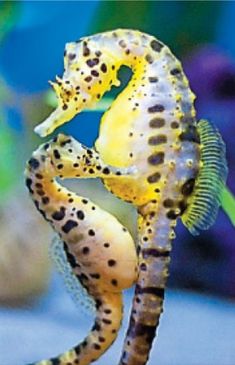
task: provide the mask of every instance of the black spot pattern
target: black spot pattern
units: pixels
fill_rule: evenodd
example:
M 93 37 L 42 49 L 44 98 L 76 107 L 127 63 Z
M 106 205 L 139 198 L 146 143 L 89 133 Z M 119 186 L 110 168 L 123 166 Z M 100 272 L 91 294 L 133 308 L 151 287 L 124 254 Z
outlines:
M 151 41 L 150 46 L 154 51 L 159 52 L 160 52 L 164 45 L 155 39 Z
M 78 226 L 78 223 L 76 221 L 72 220 L 68 220 L 65 224 L 65 225 L 62 226 L 62 230 L 64 233 L 68 233 L 74 228 Z
M 59 221 L 64 219 L 65 215 L 66 208 L 65 207 L 61 207 L 60 210 L 53 213 L 52 216 L 53 219 Z

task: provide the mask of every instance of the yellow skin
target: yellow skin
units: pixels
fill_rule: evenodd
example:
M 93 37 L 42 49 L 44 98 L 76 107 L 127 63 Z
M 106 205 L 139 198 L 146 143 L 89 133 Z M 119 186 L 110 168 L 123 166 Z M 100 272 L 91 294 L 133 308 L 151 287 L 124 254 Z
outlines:
M 198 230 L 207 228 L 213 222 L 209 217 L 210 212 L 214 219 L 218 208 L 220 188 L 225 180 L 226 170 L 223 144 L 217 131 L 205 121 L 201 121 L 197 124 L 193 102 L 195 98 L 189 87 L 180 63 L 172 54 L 167 46 L 149 35 L 134 30 L 117 30 L 110 32 L 94 35 L 66 45 L 65 60 L 65 71 L 62 79 L 57 78 L 57 83 L 52 83 L 58 97 L 58 107 L 45 122 L 36 127 L 35 131 L 44 137 L 60 125 L 68 121 L 83 109 L 92 106 L 113 85 L 118 85 L 117 72 L 121 65 L 129 66 L 133 72 L 132 79 L 103 116 L 99 136 L 95 144 L 96 151 L 81 151 L 80 144 L 69 137 L 72 142 L 60 143 L 68 137 L 59 136 L 57 140 L 49 142 L 45 153 L 45 146 L 36 151 L 33 158 L 26 171 L 28 187 L 40 211 L 50 222 L 66 243 L 70 255 L 81 267 L 83 258 L 79 250 L 74 250 L 75 246 L 80 248 L 80 237 L 85 227 L 79 225 L 79 239 L 61 232 L 61 225 L 54 221 L 51 214 L 60 207 L 62 198 L 64 207 L 70 207 L 65 194 L 61 199 L 62 190 L 58 191 L 50 181 L 51 176 L 74 177 L 80 178 L 93 177 L 101 177 L 106 187 L 118 197 L 135 205 L 138 210 L 138 241 L 135 248 L 130 235 L 126 232 L 119 236 L 120 226 L 114 218 L 100 210 L 93 218 L 91 209 L 84 214 L 101 233 L 91 242 L 85 236 L 84 243 L 92 245 L 92 253 L 91 268 L 100 275 L 100 286 L 98 292 L 94 291 L 94 279 L 89 277 L 89 283 L 82 281 L 91 295 L 105 301 L 117 313 L 112 315 L 112 319 L 118 319 L 115 325 L 116 331 L 120 325 L 121 313 L 121 290 L 132 285 L 136 278 L 136 251 L 138 256 L 138 276 L 130 321 L 119 365 L 144 365 L 147 361 L 161 313 L 170 258 L 171 242 L 175 236 L 174 231 L 177 218 L 181 216 L 183 221 L 192 233 L 196 234 Z M 104 328 L 106 342 L 94 349 L 94 333 L 90 333 L 85 347 L 80 345 L 79 351 L 72 350 L 53 360 L 47 360 L 40 363 L 45 365 L 80 364 L 89 364 L 106 350 L 115 338 Z M 110 283 L 110 272 L 103 269 L 97 261 L 110 259 L 105 251 L 99 251 L 107 234 L 112 245 L 112 256 L 116 261 L 115 279 L 118 283 L 116 292 Z M 50 200 L 50 204 L 43 204 L 41 195 L 35 190 L 38 172 L 40 176 L 46 173 L 49 177 L 43 188 L 44 193 Z M 76 198 L 77 209 L 81 209 L 81 198 Z M 208 188 L 217 179 L 219 187 Z M 96 315 L 99 320 L 102 315 L 99 310 Z M 212 150 L 212 157 L 208 157 L 208 150 Z M 101 285 L 108 282 L 108 288 Z M 90 275 L 88 268 L 85 275 Z

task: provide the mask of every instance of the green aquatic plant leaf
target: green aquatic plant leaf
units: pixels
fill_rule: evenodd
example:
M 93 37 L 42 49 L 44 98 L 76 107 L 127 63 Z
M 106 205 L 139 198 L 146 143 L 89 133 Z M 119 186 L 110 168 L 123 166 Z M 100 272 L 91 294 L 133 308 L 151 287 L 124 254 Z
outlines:
M 235 198 L 228 188 L 226 187 L 224 187 L 223 191 L 222 189 L 221 200 L 221 205 L 226 214 L 227 214 L 233 225 L 234 227 L 235 225 Z
M 13 28 L 17 22 L 19 18 L 21 9 L 21 3 L 16 1 L 3 1 L 1 2 L 0 3 L 0 43 L 2 42 L 5 37 Z

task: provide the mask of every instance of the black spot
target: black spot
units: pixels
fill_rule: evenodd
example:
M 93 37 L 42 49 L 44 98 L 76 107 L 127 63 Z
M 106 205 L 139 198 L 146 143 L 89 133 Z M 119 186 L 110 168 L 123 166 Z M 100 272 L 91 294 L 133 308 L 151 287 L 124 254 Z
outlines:
M 165 110 L 164 106 L 160 104 L 157 104 L 153 106 L 148 108 L 148 111 L 149 113 L 162 112 Z
M 70 144 L 72 142 L 70 138 L 69 138 L 65 140 L 60 143 L 60 146 L 63 147 L 67 144 Z
M 154 248 L 150 248 L 148 249 L 143 249 L 142 251 L 142 255 L 144 259 L 148 259 L 150 257 L 148 256 L 159 257 L 169 257 L 170 253 L 170 251 L 168 250 L 161 250 Z
M 94 331 L 100 331 L 101 329 L 101 327 L 99 323 L 95 322 L 91 330 Z M 98 310 L 97 306 L 96 307 Z
M 60 210 L 53 213 L 52 216 L 53 219 L 56 220 L 60 221 L 61 220 L 65 217 L 65 213 L 66 209 L 65 207 L 61 207 Z
M 44 150 L 46 151 L 49 147 L 50 146 L 49 143 L 46 143 L 44 146 Z
M 39 188 L 40 189 L 44 188 L 42 187 L 44 186 L 40 183 L 35 183 L 35 187 Z
M 137 284 L 136 287 L 135 291 L 135 295 L 150 294 L 157 296 L 163 299 L 164 297 L 164 292 L 165 292 L 164 288 L 158 287 L 154 287 L 150 286 L 146 287 L 141 287 L 141 286 Z
M 174 206 L 174 201 L 171 199 L 168 198 L 163 201 L 163 206 L 166 208 L 170 208 Z
M 159 52 L 160 52 L 164 45 L 158 41 L 154 39 L 154 40 L 151 41 L 150 46 L 154 51 Z
M 135 323 L 137 324 L 134 324 L 130 332 L 129 336 L 133 338 L 133 337 L 140 336 L 140 337 L 145 336 L 146 340 L 148 343 L 152 343 L 153 340 L 155 336 L 156 330 L 156 325 L 150 325 L 139 323 Z
M 85 204 L 89 203 L 88 202 L 88 200 L 84 199 L 82 199 L 82 203 Z
M 118 281 L 116 279 L 112 279 L 111 282 L 112 285 L 114 286 L 118 286 Z
M 101 71 L 104 73 L 108 72 L 107 71 L 107 67 L 105 63 L 104 62 L 101 66 Z
M 100 279 L 100 274 L 98 273 L 93 273 L 89 275 L 91 276 L 91 277 L 95 279 Z
M 64 166 L 63 165 L 63 164 L 58 164 L 57 167 L 57 169 L 61 170 L 61 168 L 62 170 Z
M 105 338 L 101 336 L 98 337 L 99 342 L 103 343 L 104 341 L 105 343 Z
M 62 108 L 64 110 L 68 109 L 68 107 L 65 103 Z
M 46 205 L 47 204 L 49 203 L 50 199 L 47 197 L 43 197 L 42 199 L 42 203 Z
M 99 344 L 95 343 L 94 342 L 93 346 L 95 350 L 100 350 L 101 348 L 101 346 Z
M 95 236 L 95 234 L 94 230 L 90 229 L 89 228 L 88 234 L 91 236 Z
M 36 158 L 32 157 L 28 162 L 28 163 L 31 168 L 31 169 L 35 170 L 39 168 L 40 164 L 38 160 Z
M 76 54 L 70 54 L 72 53 L 68 54 L 68 59 L 71 61 L 75 59 L 76 58 Z
M 90 76 L 88 76 L 83 79 L 87 82 L 90 82 L 92 79 L 92 77 Z
M 87 42 L 83 42 L 83 56 L 86 56 L 84 57 L 89 56 L 90 52 L 89 48 L 87 46 Z
M 176 76 L 181 74 L 181 70 L 177 68 L 175 68 L 170 71 L 171 75 Z
M 143 271 L 147 271 L 147 267 L 146 263 L 141 263 L 140 266 L 140 270 Z
M 56 159 L 60 159 L 61 157 L 61 156 L 58 150 L 56 148 L 53 152 L 54 156 Z
M 99 309 L 102 305 L 103 304 L 101 300 L 99 299 L 97 299 L 96 302 L 96 309 L 99 310 Z
M 104 243 L 104 247 L 109 248 L 110 246 L 110 244 L 108 243 Z
M 82 248 L 82 253 L 85 255 L 89 254 L 90 250 L 90 248 L 86 246 Z
M 91 73 L 92 76 L 97 77 L 99 76 L 99 72 L 95 70 L 92 70 Z
M 80 210 L 78 210 L 76 214 L 78 218 L 78 219 L 83 220 L 85 217 L 84 212 Z
M 164 152 L 159 152 L 155 153 L 149 156 L 148 159 L 149 164 L 154 165 L 154 166 L 157 165 L 164 163 L 164 159 L 165 155 Z
M 108 261 L 108 266 L 112 267 L 116 265 L 116 261 L 112 259 L 111 259 L 109 260 Z
M 107 175 L 107 174 L 111 173 L 110 172 L 109 168 L 105 167 L 102 171 L 103 173 Z
M 125 48 L 127 46 L 124 40 L 123 39 L 119 41 L 119 45 L 123 48 Z
M 81 351 L 81 349 L 80 345 L 78 345 L 74 347 L 74 352 L 75 350 L 76 355 L 80 355 Z
M 38 190 L 36 191 L 39 196 L 44 196 L 45 194 L 46 193 L 42 190 Z
M 157 172 L 153 174 L 149 176 L 148 175 L 147 181 L 150 183 L 155 183 L 159 181 L 161 177 L 160 173 L 158 172 Z
M 149 81 L 150 83 L 154 83 L 158 82 L 158 77 L 149 77 Z
M 31 187 L 33 182 L 32 179 L 28 178 L 26 178 L 25 182 L 28 189 L 31 194 L 33 194 L 33 192 L 32 187 Z
M 76 221 L 72 220 L 68 220 L 65 224 L 65 225 L 62 226 L 62 230 L 64 233 L 68 233 L 74 228 L 78 226 L 78 223 Z
M 194 187 L 195 183 L 195 179 L 191 178 L 192 179 L 187 180 L 183 185 L 181 189 L 181 191 L 184 196 L 188 196 L 192 194 Z
M 148 53 L 145 57 L 146 61 L 150 64 L 152 64 L 154 61 L 153 57 L 149 54 Z
M 152 128 L 160 128 L 164 126 L 165 124 L 165 120 L 162 118 L 154 118 L 149 122 L 149 126 Z
M 99 59 L 97 58 L 93 58 L 95 59 L 90 59 L 86 61 L 87 65 L 92 68 L 93 67 L 99 63 Z
M 148 141 L 149 145 L 153 145 L 153 146 L 166 143 L 167 142 L 167 138 L 166 135 L 159 135 L 155 136 L 151 136 Z
M 179 214 L 176 214 L 174 210 L 169 210 L 169 212 L 167 212 L 166 216 L 168 217 L 166 218 L 173 220 L 177 218 Z
M 103 324 L 104 323 L 108 325 L 108 324 L 112 324 L 112 321 L 108 319 L 104 318 L 102 320 Z
M 179 123 L 177 121 L 173 121 L 171 124 L 171 128 L 174 129 L 180 128 L 179 127 Z

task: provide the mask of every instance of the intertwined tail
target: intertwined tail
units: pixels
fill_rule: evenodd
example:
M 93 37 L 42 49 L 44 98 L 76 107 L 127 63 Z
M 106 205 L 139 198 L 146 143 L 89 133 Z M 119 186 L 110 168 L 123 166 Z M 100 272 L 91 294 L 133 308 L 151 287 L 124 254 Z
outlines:
M 102 293 L 102 295 L 96 297 L 96 304 L 97 312 L 95 322 L 88 336 L 77 346 L 55 358 L 38 362 L 30 365 L 65 365 L 69 364 L 74 365 L 87 365 L 98 359 L 111 345 L 117 337 L 117 334 L 121 324 L 122 316 L 122 293 Z
M 132 306 L 132 310 L 129 325 L 121 358 L 119 365 L 145 365 L 148 359 L 149 354 L 159 321 L 163 306 L 164 292 L 168 275 L 168 269 L 170 260 L 171 240 L 175 236 L 171 227 L 172 223 L 160 214 L 156 221 L 152 213 L 145 216 L 139 216 L 139 261 L 139 275 Z

